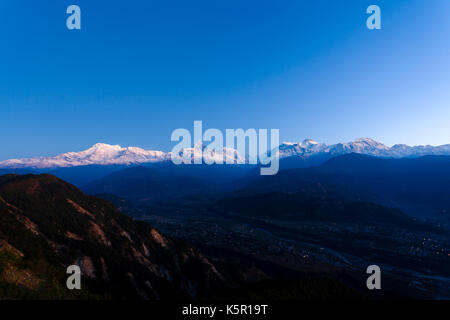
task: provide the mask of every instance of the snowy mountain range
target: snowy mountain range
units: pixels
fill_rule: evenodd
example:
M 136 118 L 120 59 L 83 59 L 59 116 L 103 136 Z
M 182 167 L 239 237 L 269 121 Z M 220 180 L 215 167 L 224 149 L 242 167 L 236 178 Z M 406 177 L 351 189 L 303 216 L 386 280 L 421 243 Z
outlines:
M 80 152 L 70 152 L 52 157 L 42 157 L 18 159 L 12 159 L 0 162 L 0 168 L 46 168 L 69 167 L 92 165 L 130 164 L 147 163 L 158 162 L 166 160 L 166 154 L 161 151 L 146 150 L 135 147 L 128 147 L 124 148 L 118 145 L 113 145 L 98 143 L 88 149 Z
M 93 165 L 107 165 L 118 164 L 127 165 L 170 161 L 171 157 L 171 153 L 166 153 L 162 151 L 146 150 L 136 147 L 122 147 L 118 145 L 111 145 L 102 143 L 98 143 L 88 149 L 80 152 L 70 152 L 52 157 L 41 157 L 17 159 L 12 159 L 0 162 L 0 168 L 33 168 L 42 169 L 47 168 L 70 167 Z M 357 153 L 380 157 L 391 157 L 395 158 L 408 157 L 416 157 L 426 155 L 450 155 L 450 144 L 438 146 L 410 146 L 399 144 L 389 147 L 381 143 L 369 138 L 364 138 L 346 143 L 339 143 L 331 145 L 320 143 L 310 139 L 306 139 L 301 142 L 296 143 L 290 142 L 283 142 L 280 146 L 280 158 L 297 157 L 307 158 L 316 155 L 326 154 L 327 155 L 336 156 L 351 153 Z M 236 150 L 232 150 L 224 148 L 223 154 L 225 159 L 232 156 L 236 159 L 241 157 Z M 216 152 L 204 148 L 203 158 L 215 159 L 218 156 Z M 192 151 L 192 157 L 201 157 L 202 155 L 199 148 L 186 149 Z
M 283 142 L 280 146 L 280 158 L 285 158 L 291 156 L 296 156 L 307 157 L 318 154 L 341 155 L 351 153 L 357 153 L 380 157 L 390 157 L 394 158 L 411 157 L 415 157 L 427 155 L 450 155 L 450 144 L 438 146 L 409 146 L 402 144 L 397 144 L 391 147 L 389 147 L 381 143 L 369 138 L 363 138 L 347 143 L 339 143 L 331 145 L 320 143 L 310 139 L 306 139 L 298 143 Z

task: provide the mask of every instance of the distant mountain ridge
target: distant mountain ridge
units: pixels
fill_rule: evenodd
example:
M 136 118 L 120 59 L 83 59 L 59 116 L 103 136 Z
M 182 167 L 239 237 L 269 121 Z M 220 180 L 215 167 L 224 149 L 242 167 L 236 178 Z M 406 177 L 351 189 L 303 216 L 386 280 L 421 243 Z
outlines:
M 357 201 L 361 200 L 399 208 L 409 214 L 425 217 L 432 215 L 447 219 L 450 211 L 450 156 L 437 156 L 433 155 L 417 157 L 388 158 L 352 153 L 331 158 L 321 165 L 301 168 L 293 168 L 282 170 L 275 176 L 258 176 L 244 188 L 247 194 L 275 192 L 304 192 L 320 196 Z
M 0 162 L 0 168 L 16 169 L 27 168 L 45 169 L 50 168 L 60 168 L 93 165 L 130 165 L 170 161 L 172 153 L 153 150 L 147 150 L 136 147 L 122 147 L 118 145 L 113 145 L 98 143 L 88 149 L 78 152 L 70 152 L 51 157 L 38 157 L 6 160 Z M 307 158 L 320 155 L 333 156 L 356 153 L 380 157 L 391 157 L 395 158 L 424 156 L 425 155 L 450 155 L 450 144 L 438 146 L 408 146 L 400 143 L 390 147 L 369 138 L 362 138 L 351 142 L 328 145 L 324 143 L 319 143 L 311 139 L 306 139 L 301 142 L 284 142 L 280 144 L 279 158 Z M 224 148 L 224 158 L 233 157 L 237 159 L 246 157 L 238 154 L 237 150 Z M 217 153 L 205 149 L 202 156 L 213 159 L 217 158 Z M 201 157 L 201 152 L 194 148 L 190 148 L 186 151 L 192 151 L 192 158 Z
M 293 156 L 309 157 L 315 155 L 321 154 L 340 155 L 355 153 L 381 157 L 391 157 L 395 158 L 410 157 L 415 157 L 427 155 L 450 155 L 450 144 L 438 146 L 432 146 L 428 145 L 424 146 L 408 146 L 404 144 L 397 144 L 391 147 L 389 147 L 381 143 L 369 138 L 361 138 L 348 143 L 339 143 L 331 145 L 320 143 L 310 139 L 306 139 L 299 143 L 283 142 L 280 146 L 280 158 L 285 158 Z
M 12 159 L 0 162 L 0 168 L 46 168 L 69 167 L 91 165 L 133 164 L 138 163 L 142 163 L 159 162 L 165 160 L 166 154 L 161 151 L 146 150 L 135 147 L 129 147 L 123 148 L 118 145 L 110 145 L 102 143 L 98 143 L 88 149 L 80 152 L 70 152 L 52 157 L 41 157 L 18 159 Z

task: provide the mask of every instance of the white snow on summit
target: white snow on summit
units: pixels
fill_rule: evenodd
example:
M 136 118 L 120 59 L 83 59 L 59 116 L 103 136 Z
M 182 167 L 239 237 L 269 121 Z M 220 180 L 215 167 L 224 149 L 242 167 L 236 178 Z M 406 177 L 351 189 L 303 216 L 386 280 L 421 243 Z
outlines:
M 122 164 L 126 165 L 170 161 L 172 154 L 161 151 L 147 150 L 136 147 L 122 147 L 118 145 L 113 145 L 98 143 L 88 149 L 78 152 L 70 152 L 52 157 L 42 157 L 18 159 L 13 159 L 0 162 L 0 168 L 36 168 L 36 169 L 93 165 L 103 165 Z M 279 158 L 296 157 L 306 158 L 314 155 L 325 154 L 336 156 L 351 153 L 357 153 L 380 157 L 391 157 L 395 158 L 424 156 L 425 155 L 450 155 L 450 144 L 439 146 L 410 146 L 399 144 L 389 147 L 370 138 L 362 138 L 351 142 L 329 145 L 315 141 L 311 139 L 306 139 L 300 142 L 283 142 L 279 147 Z M 233 163 L 248 162 L 248 156 L 242 156 L 234 149 L 223 148 L 223 154 L 210 149 L 197 143 L 193 148 L 185 149 L 192 159 L 203 157 L 204 162 L 210 162 L 222 156 L 225 163 L 229 159 L 233 159 Z
M 180 158 L 187 157 L 187 159 L 190 159 L 191 163 L 194 163 L 195 159 L 202 159 L 204 163 L 216 163 L 221 160 L 223 164 L 228 162 L 235 163 L 245 163 L 246 159 L 240 155 L 236 149 L 231 148 L 223 147 L 222 152 L 217 152 L 219 151 L 209 148 L 200 141 L 195 144 L 193 148 L 186 148 L 181 151 L 176 156 Z M 172 157 L 172 153 L 168 153 L 168 158 Z
M 5 168 L 44 168 L 67 167 L 90 165 L 131 164 L 165 161 L 167 155 L 161 151 L 148 151 L 140 148 L 134 147 L 123 148 L 118 145 L 111 145 L 98 143 L 86 150 L 79 152 L 69 152 L 53 157 L 43 157 L 23 159 L 13 159 L 0 162 L 0 167 Z
M 310 139 L 306 139 L 301 142 L 296 143 L 290 142 L 283 142 L 280 146 L 280 158 L 284 158 L 292 156 L 307 157 L 318 154 L 322 154 L 341 155 L 351 153 L 357 153 L 381 157 L 395 157 L 393 158 L 410 157 L 428 155 L 450 155 L 450 144 L 439 146 L 419 146 L 395 145 L 391 148 L 381 143 L 369 138 L 362 138 L 351 142 L 345 143 L 339 143 L 331 145 L 322 144 Z

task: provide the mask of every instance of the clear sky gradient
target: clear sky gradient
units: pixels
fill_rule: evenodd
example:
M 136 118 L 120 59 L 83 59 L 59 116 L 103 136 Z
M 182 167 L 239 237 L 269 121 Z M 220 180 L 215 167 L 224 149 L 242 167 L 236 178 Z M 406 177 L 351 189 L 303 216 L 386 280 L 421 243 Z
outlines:
M 370 137 L 389 145 L 397 143 L 438 145 L 450 142 L 450 0 L 345 1 L 231 0 L 132 0 L 122 1 L 78 0 L 1 0 L 0 5 L 0 160 L 20 157 L 53 155 L 64 152 L 82 150 L 98 142 L 169 151 L 173 145 L 170 141 L 171 132 L 177 128 L 193 129 L 193 120 L 202 120 L 205 128 L 279 128 L 282 141 L 297 141 L 309 138 L 328 143 L 353 140 L 360 137 Z M 80 5 L 82 15 L 82 31 L 69 31 L 66 27 L 66 7 L 71 4 Z M 382 29 L 371 31 L 366 28 L 366 8 L 372 4 L 380 5 L 382 15 Z

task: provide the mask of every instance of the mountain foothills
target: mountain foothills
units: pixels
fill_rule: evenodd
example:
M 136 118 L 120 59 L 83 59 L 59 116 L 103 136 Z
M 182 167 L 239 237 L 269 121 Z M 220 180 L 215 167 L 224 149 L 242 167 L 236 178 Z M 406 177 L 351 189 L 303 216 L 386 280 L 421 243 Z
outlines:
M 0 177 L 0 297 L 10 299 L 24 298 L 55 299 L 85 298 L 96 299 L 177 299 L 190 299 L 208 296 L 213 288 L 223 284 L 224 278 L 207 258 L 192 247 L 165 236 L 146 223 L 134 221 L 121 213 L 108 202 L 88 196 L 71 185 L 51 175 L 6 175 Z M 80 266 L 83 275 L 82 290 L 69 291 L 65 286 L 66 268 L 74 264 Z
M 328 298 L 348 298 L 359 299 L 363 297 L 360 292 L 329 277 L 308 277 L 297 275 L 294 281 L 279 280 L 272 282 L 271 276 L 254 265 L 232 261 L 212 260 L 187 243 L 164 235 L 146 222 L 134 220 L 118 211 L 111 203 L 85 194 L 73 186 L 51 175 L 0 175 L 0 299 L 103 299 L 183 300 L 247 298 L 257 299 Z M 76 264 L 82 269 L 82 290 L 69 290 L 66 286 L 66 267 Z M 252 279 L 264 280 L 255 287 L 246 285 Z M 286 274 L 291 271 L 278 267 L 278 274 Z
M 403 158 L 399 159 L 375 157 L 359 154 L 349 154 L 329 159 L 321 165 L 305 168 L 293 168 L 280 171 L 276 176 L 268 177 L 257 177 L 246 185 L 244 189 L 246 193 L 276 192 L 307 192 L 322 196 L 351 200 L 363 200 L 399 208 L 414 216 L 424 218 L 439 217 L 450 221 L 450 156 L 426 156 L 414 158 Z
M 36 169 L 70 167 L 93 165 L 126 165 L 150 163 L 157 163 L 169 161 L 171 157 L 171 152 L 165 153 L 162 151 L 146 150 L 136 147 L 122 147 L 118 145 L 111 145 L 98 143 L 88 149 L 80 152 L 70 152 L 52 157 L 43 157 L 5 160 L 0 162 L 0 168 L 18 169 L 23 168 L 32 168 Z M 409 146 L 400 144 L 388 147 L 378 142 L 368 138 L 364 138 L 347 143 L 340 143 L 332 145 L 321 143 L 308 139 L 298 143 L 284 142 L 279 147 L 281 159 L 292 157 L 306 158 L 325 155 L 334 156 L 352 153 L 358 153 L 375 156 L 400 158 L 401 157 L 413 157 L 427 155 L 450 155 L 450 144 L 439 146 Z M 223 154 L 225 158 L 245 159 L 244 155 L 239 155 L 237 151 L 233 149 L 224 148 Z M 205 150 L 203 157 L 207 157 L 213 160 L 216 158 L 217 154 L 209 150 Z M 192 154 L 193 158 L 202 156 L 195 153 L 197 149 L 191 148 L 186 151 L 194 151 Z
M 361 139 L 348 143 L 325 145 L 308 139 L 298 143 L 283 143 L 280 147 L 280 171 L 275 176 L 260 176 L 258 165 L 175 165 L 170 160 L 170 153 L 98 144 L 86 151 L 67 153 L 56 157 L 9 160 L 0 163 L 0 298 L 99 299 L 222 299 L 229 298 L 272 299 L 352 297 L 399 298 L 450 298 L 450 275 L 448 265 L 450 258 L 450 145 L 409 147 L 404 145 L 389 147 L 370 139 Z M 372 264 L 378 264 L 383 270 L 383 291 L 368 293 L 366 285 L 366 267 Z M 66 290 L 66 267 L 73 264 L 80 265 L 83 276 L 83 289 L 79 291 Z M 238 157 L 234 150 L 224 150 L 228 156 Z
M 101 179 L 94 181 L 83 187 L 83 190 L 90 194 L 110 194 L 125 197 L 134 203 L 141 203 L 152 202 L 169 197 L 178 197 L 190 194 L 202 192 L 210 187 L 206 181 L 191 175 L 174 172 L 166 172 L 161 168 L 157 169 L 139 166 L 135 166 L 114 172 Z M 187 187 L 179 187 L 181 186 L 189 186 Z
M 396 159 L 370 156 L 352 153 L 328 159 L 320 165 L 303 167 L 301 165 L 289 167 L 272 176 L 260 176 L 255 168 L 243 166 L 177 166 L 169 163 L 164 165 L 140 166 L 122 169 L 90 182 L 81 188 L 86 192 L 113 201 L 116 205 L 121 206 L 111 195 L 117 196 L 137 207 L 143 207 L 166 201 L 175 201 L 186 196 L 220 198 L 229 193 L 248 195 L 276 192 L 301 192 L 305 194 L 351 201 L 365 201 L 397 208 L 412 216 L 424 219 L 437 218 L 450 221 L 450 156 L 428 156 Z

